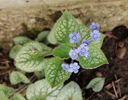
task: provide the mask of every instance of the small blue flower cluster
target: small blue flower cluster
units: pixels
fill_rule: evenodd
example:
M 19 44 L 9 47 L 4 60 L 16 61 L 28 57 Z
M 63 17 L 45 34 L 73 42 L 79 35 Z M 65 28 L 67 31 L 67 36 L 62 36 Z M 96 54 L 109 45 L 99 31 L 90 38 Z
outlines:
M 90 40 L 84 39 L 83 40 L 79 47 L 76 47 L 70 50 L 69 55 L 70 56 L 72 60 L 77 60 L 78 56 L 78 54 L 81 56 L 85 56 L 87 59 L 90 58 L 89 47 L 88 47 L 90 42 L 88 41 Z M 70 43 L 77 43 L 78 43 L 80 34 L 75 32 L 70 34 L 69 33 Z M 74 39 L 74 37 L 75 37 L 75 38 Z M 72 41 L 73 42 L 71 42 L 71 41 Z
M 62 64 L 61 67 L 62 67 L 64 71 L 70 72 L 73 73 L 71 72 L 78 73 L 80 66 L 79 67 L 78 63 L 74 62 L 75 63 L 67 64 Z
M 90 57 L 89 48 L 90 41 L 84 38 L 82 41 L 82 42 L 79 46 L 79 47 L 72 48 L 69 52 L 69 55 L 72 60 L 77 60 L 78 56 L 78 55 L 83 56 L 87 59 L 91 58 Z M 88 27 L 92 30 L 90 34 L 90 35 L 94 41 L 98 40 L 100 36 L 99 28 L 101 28 L 98 26 L 100 25 L 94 22 Z M 79 67 L 78 63 L 74 62 L 75 63 L 67 64 L 62 64 L 61 67 L 62 67 L 64 71 L 70 72 L 73 73 L 71 72 L 78 73 L 80 66 Z M 69 35 L 71 45 L 73 43 L 77 43 L 79 42 L 80 34 L 78 32 L 74 32 L 70 34 Z
M 92 31 L 90 34 L 91 38 L 95 41 L 97 41 L 100 37 L 100 32 L 99 31 L 100 27 L 98 23 L 93 22 L 93 23 L 89 25 L 89 27 Z
M 77 43 L 79 41 L 80 35 L 79 33 L 75 32 L 70 34 L 69 33 L 70 43 Z
M 70 56 L 72 60 L 77 60 L 78 56 L 78 54 L 81 56 L 86 56 L 84 57 L 89 58 L 90 57 L 89 48 L 88 46 L 90 42 L 88 40 L 84 39 L 83 40 L 79 47 L 72 48 L 69 52 L 69 56 Z M 62 64 L 61 67 L 62 67 L 64 71 L 70 72 L 73 73 L 71 72 L 75 73 L 78 73 L 80 67 L 77 62 L 73 62 L 75 63 L 67 64 Z M 79 42 L 80 34 L 76 32 L 69 34 L 70 41 L 71 45 L 73 43 L 78 43 Z

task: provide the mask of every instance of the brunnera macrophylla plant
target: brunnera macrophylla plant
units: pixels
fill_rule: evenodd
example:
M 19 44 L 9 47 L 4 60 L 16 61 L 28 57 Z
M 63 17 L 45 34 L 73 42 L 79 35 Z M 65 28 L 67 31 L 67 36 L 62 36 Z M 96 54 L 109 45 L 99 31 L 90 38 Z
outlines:
M 104 37 L 104 36 L 99 30 L 100 28 L 98 24 L 97 23 L 93 23 L 88 27 L 87 27 L 82 24 L 77 22 L 74 17 L 67 12 L 65 12 L 57 22 L 54 26 L 49 35 L 48 38 L 49 41 L 54 44 L 58 44 L 58 48 L 57 46 L 53 51 L 53 58 L 49 59 L 49 63 L 45 69 L 45 74 L 46 78 L 53 87 L 61 83 L 62 83 L 70 77 L 71 73 L 78 73 L 79 71 L 80 66 L 83 68 L 87 69 L 91 69 L 96 68 L 104 64 L 107 64 L 108 62 L 106 58 L 101 49 L 102 44 Z M 66 59 L 68 59 L 71 58 L 71 62 L 69 63 L 65 62 Z M 56 65 L 57 63 L 55 62 L 58 62 L 58 65 Z M 59 68 L 56 67 L 58 66 Z M 59 69 L 58 71 L 56 70 Z
M 55 100 L 69 100 L 67 98 L 71 96 L 71 94 L 75 93 L 74 91 L 78 91 L 76 93 L 80 94 L 77 99 L 75 99 L 76 97 L 72 97 L 75 98 L 72 100 L 82 100 L 81 97 L 81 91 L 76 90 L 80 90 L 78 85 L 76 83 L 72 82 L 62 88 L 63 85 L 65 81 L 69 79 L 72 73 L 76 74 L 80 72 L 80 67 L 86 69 L 93 69 L 98 67 L 104 64 L 107 64 L 108 62 L 104 54 L 101 49 L 102 44 L 104 37 L 104 36 L 100 31 L 100 25 L 94 22 L 88 26 L 88 27 L 83 24 L 82 23 L 77 21 L 68 11 L 65 11 L 61 17 L 60 17 L 51 30 L 50 33 L 48 31 L 43 33 L 43 32 L 34 40 L 36 41 L 29 39 L 30 38 L 19 36 L 21 37 L 16 37 L 14 40 L 15 45 L 11 50 L 9 56 L 15 60 L 15 65 L 17 69 L 22 71 L 23 72 L 29 73 L 33 72 L 37 75 L 44 75 L 45 79 L 41 80 L 38 81 L 33 84 L 30 85 L 27 90 L 27 96 L 28 100 L 41 100 L 45 98 L 47 100 L 46 98 L 51 98 L 51 95 L 55 96 L 55 99 Z M 20 72 L 14 72 L 13 71 L 10 77 L 11 83 L 16 84 L 21 82 L 24 83 L 29 84 L 30 82 L 24 74 Z M 60 95 L 64 95 L 66 96 L 61 99 L 57 96 L 58 94 L 54 94 L 55 89 L 59 90 L 58 89 L 58 87 L 60 91 L 59 93 Z M 52 44 L 57 46 L 54 48 L 49 47 L 46 45 L 48 43 Z M 47 38 L 47 40 L 46 44 L 41 41 Z M 69 90 L 70 92 L 71 93 L 66 93 L 65 90 Z M 67 89 L 71 87 L 71 90 Z M 37 99 L 32 99 L 32 98 L 36 98 Z M 95 81 L 91 83 L 95 83 Z M 90 84 L 89 89 L 91 86 Z M 29 93 L 32 92 L 32 94 Z M 20 78 L 21 80 L 18 79 Z
M 101 49 L 102 44 L 104 37 L 104 36 L 99 30 L 100 28 L 98 24 L 94 22 L 88 27 L 77 21 L 69 12 L 65 11 L 63 14 L 55 24 L 51 30 L 50 35 L 49 33 L 48 39 L 51 44 L 55 44 L 59 46 L 53 49 L 49 47 L 42 43 L 34 41 L 27 39 L 24 41 L 30 41 L 24 45 L 23 46 L 19 51 L 14 59 L 16 63 L 15 64 L 17 68 L 23 71 L 28 72 L 33 72 L 40 71 L 44 70 L 46 79 L 52 87 L 56 86 L 65 82 L 65 80 L 69 80 L 68 79 L 72 73 L 76 73 L 75 74 L 79 72 L 80 67 L 87 69 L 91 69 L 96 68 L 104 64 L 107 64 L 108 62 L 104 54 Z M 65 61 L 69 59 L 71 59 L 70 64 L 68 61 L 68 63 Z M 48 58 L 47 57 L 48 55 L 52 55 L 52 57 Z

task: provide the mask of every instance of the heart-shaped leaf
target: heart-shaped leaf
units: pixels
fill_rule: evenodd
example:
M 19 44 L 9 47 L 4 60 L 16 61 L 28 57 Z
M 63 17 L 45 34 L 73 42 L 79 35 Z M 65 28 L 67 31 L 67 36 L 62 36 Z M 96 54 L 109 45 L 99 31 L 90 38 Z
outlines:
M 50 48 L 49 48 L 45 45 L 44 44 L 32 41 L 33 42 L 30 42 L 24 45 L 21 50 L 20 50 L 16 56 L 15 60 L 16 62 L 16 64 L 15 64 L 17 68 L 26 72 L 30 72 L 41 71 L 43 69 L 45 65 L 43 64 L 45 63 L 44 56 L 46 54 L 49 52 Z
M 51 31 L 49 37 L 48 35 L 48 40 L 52 43 L 57 43 L 55 42 L 64 43 L 69 43 L 69 34 L 73 32 L 77 32 L 78 30 L 78 23 L 72 15 L 67 11 L 66 10 L 63 14 L 57 21 L 53 27 Z
M 31 82 L 30 81 L 23 73 L 17 71 L 13 71 L 10 75 L 10 80 L 11 84 L 15 85 L 22 82 L 27 84 Z
M 63 58 L 68 58 L 69 56 L 69 52 L 71 48 L 69 45 L 70 44 L 62 44 L 60 45 L 53 50 L 53 55 L 56 56 Z
M 9 100 L 7 95 L 2 91 L 0 91 L 0 99 L 3 100 Z
M 90 58 L 88 58 L 88 59 L 83 56 L 79 56 L 79 60 L 80 64 L 83 68 L 89 69 L 93 69 L 98 67 L 104 64 L 108 64 L 108 62 L 104 54 L 101 49 L 97 47 L 97 45 L 90 44 L 89 49 L 90 54 Z
M 46 38 L 49 33 L 49 31 L 41 31 L 43 32 L 39 33 L 36 39 L 38 41 L 42 41 Z
M 52 44 L 57 44 L 57 39 L 56 41 L 55 34 L 52 32 L 51 31 L 47 38 L 48 42 Z
M 71 73 L 64 71 L 61 66 L 62 62 L 62 60 L 60 58 L 56 57 L 54 58 L 49 59 L 47 65 L 46 63 L 45 72 L 45 76 L 47 80 L 52 87 L 54 87 L 58 85 L 63 83 L 63 82 L 69 78 Z
M 17 93 L 13 96 L 12 100 L 26 100 L 21 94 Z
M 51 87 L 45 79 L 41 80 L 40 80 L 36 82 L 33 84 L 29 85 L 29 87 L 27 89 L 26 95 L 28 100 L 56 100 L 56 98 L 59 92 L 62 87 L 62 86 L 63 85 L 52 88 Z
M 99 77 L 92 79 L 87 86 L 86 89 L 92 88 L 94 90 L 92 91 L 99 92 L 102 90 L 102 89 L 104 85 L 105 79 L 105 78 L 100 77 L 98 78 Z
M 17 54 L 20 50 L 22 47 L 21 45 L 14 45 L 16 46 L 12 47 L 9 53 L 9 57 L 13 59 L 15 58 Z
M 79 28 L 81 32 L 81 39 L 80 44 L 84 38 L 90 41 L 89 47 L 90 57 L 88 60 L 87 58 L 83 56 L 79 56 L 79 60 L 80 64 L 83 68 L 90 69 L 96 68 L 104 64 L 108 64 L 108 62 L 104 54 L 101 49 L 102 44 L 104 39 L 104 36 L 101 32 L 100 34 L 100 38 L 96 41 L 92 40 L 91 36 L 90 38 L 90 32 L 92 31 L 83 25 L 82 24 Z
M 2 84 L 0 84 L 0 91 L 2 91 L 5 95 L 9 97 L 10 96 L 14 93 L 14 90 L 13 89 Z
M 80 88 L 75 82 L 71 82 L 69 83 L 61 89 L 60 94 L 59 92 L 58 96 L 56 100 L 82 100 L 82 93 Z
M 33 41 L 29 38 L 24 36 L 17 36 L 19 37 L 15 37 L 13 40 L 15 44 L 23 45 L 31 41 Z

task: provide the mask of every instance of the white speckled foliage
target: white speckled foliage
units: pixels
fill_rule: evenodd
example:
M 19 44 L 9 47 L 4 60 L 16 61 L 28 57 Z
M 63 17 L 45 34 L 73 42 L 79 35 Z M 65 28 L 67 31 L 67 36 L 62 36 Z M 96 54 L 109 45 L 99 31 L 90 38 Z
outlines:
M 56 100 L 56 98 L 59 92 L 62 87 L 62 85 L 52 88 L 51 87 L 48 82 L 44 79 L 42 80 L 40 80 L 36 82 L 33 84 L 29 85 L 29 87 L 27 89 L 26 95 L 28 100 Z
M 70 77 L 71 73 L 64 71 L 61 66 L 62 62 L 62 60 L 60 58 L 56 57 L 54 58 L 52 58 L 47 61 L 50 63 L 46 64 L 45 70 L 45 74 L 46 78 L 52 87 L 57 86 L 55 85 L 61 84 Z
M 44 67 L 45 63 L 44 65 L 44 54 L 48 52 L 48 50 L 50 50 L 47 46 L 43 44 L 38 42 L 33 41 L 31 42 L 30 42 L 24 45 L 22 49 L 21 47 L 21 49 L 16 56 L 15 60 L 16 62 L 16 64 L 15 64 L 17 68 L 26 72 L 30 72 L 41 71 Z
M 82 95 L 80 87 L 74 82 L 71 82 L 69 83 L 61 89 L 60 94 L 59 92 L 58 96 L 56 100 L 82 100 Z
M 52 29 L 48 38 L 50 42 L 54 44 L 58 42 L 61 43 L 66 43 L 67 42 L 68 44 L 69 40 L 68 35 L 73 32 L 77 32 L 79 27 L 79 26 L 76 20 L 75 19 L 69 12 L 65 11 L 61 17 L 57 21 Z

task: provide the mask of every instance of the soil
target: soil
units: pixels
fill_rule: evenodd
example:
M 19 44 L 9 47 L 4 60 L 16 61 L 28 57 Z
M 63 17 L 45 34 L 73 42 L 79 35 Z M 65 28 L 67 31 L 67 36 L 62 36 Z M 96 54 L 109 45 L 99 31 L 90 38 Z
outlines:
M 114 31 L 110 32 L 105 32 L 105 33 L 107 36 L 104 41 L 102 49 L 106 56 L 107 56 L 109 63 L 109 64 L 104 65 L 96 69 L 88 70 L 80 69 L 80 72 L 77 74 L 73 74 L 69 80 L 67 81 L 71 81 L 72 80 L 77 82 L 81 88 L 82 90 L 83 97 L 87 98 L 84 100 L 128 100 L 128 60 L 128 53 L 126 52 L 128 49 L 128 39 L 126 35 L 128 29 L 126 27 L 121 28 L 122 26 L 119 27 L 112 30 Z M 11 86 L 9 80 L 9 73 L 16 68 L 14 67 L 13 62 L 14 64 L 13 60 L 9 59 L 8 54 L 8 52 L 9 50 L 5 48 L 1 48 L 0 61 L 0 83 L 2 83 L 7 84 L 7 85 L 17 89 L 18 88 L 24 85 L 21 84 L 21 86 Z M 88 90 L 85 88 L 91 79 L 96 77 L 99 76 L 105 77 L 105 83 L 104 87 L 102 91 L 97 93 L 92 91 L 92 89 L 88 89 Z M 125 37 L 120 36 L 123 35 L 124 35 L 125 33 Z M 124 49 L 124 48 L 126 48 L 125 52 Z

